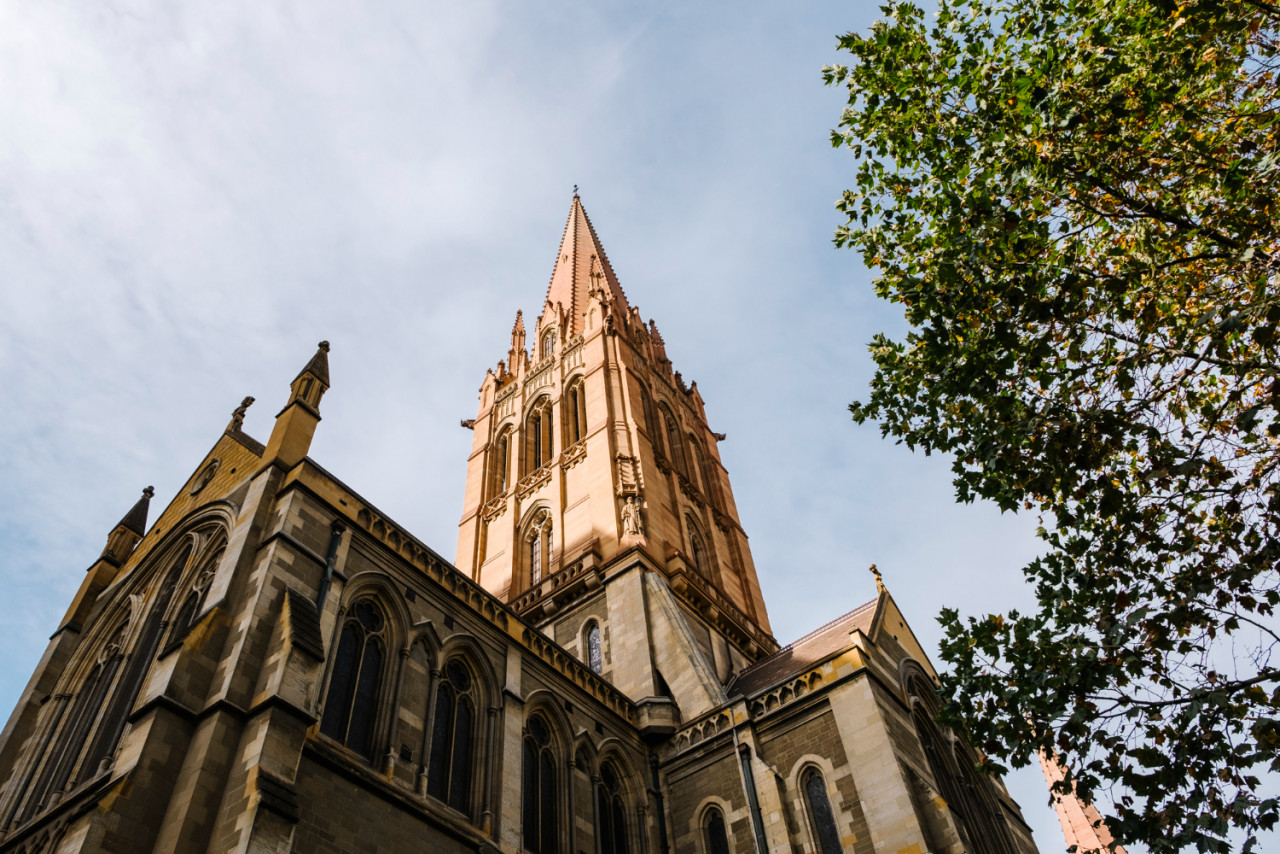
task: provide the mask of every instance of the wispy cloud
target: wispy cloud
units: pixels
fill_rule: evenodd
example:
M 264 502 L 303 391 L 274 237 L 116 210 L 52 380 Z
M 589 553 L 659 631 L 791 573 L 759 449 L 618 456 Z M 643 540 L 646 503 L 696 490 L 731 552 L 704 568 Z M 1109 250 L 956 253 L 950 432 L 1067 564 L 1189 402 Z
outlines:
M 699 382 L 714 429 L 730 434 L 722 449 L 780 641 L 786 642 L 873 595 L 866 565 L 877 561 L 927 644 L 938 639 L 932 617 L 942 605 L 990 611 L 1026 601 L 1016 569 L 1036 551 L 1028 520 L 953 504 L 945 460 L 917 458 L 850 423 L 844 406 L 866 388 L 870 334 L 901 322 L 873 297 L 857 257 L 831 248 L 835 200 L 851 176 L 851 162 L 826 142 L 842 99 L 819 85 L 819 66 L 834 59 L 834 34 L 868 25 L 873 11 L 804 4 L 674 4 L 642 10 L 629 4 L 357 3 L 319 2 L 176 4 L 132 0 L 103 4 L 20 0 L 0 5 L 0 447 L 0 578 L 8 594 L 0 607 L 0 707 L 10 708 L 107 531 L 149 482 L 164 500 L 187 478 L 245 393 L 259 397 L 245 427 L 264 437 L 288 383 L 321 337 L 332 340 L 333 384 L 312 455 L 442 552 L 452 555 L 470 437 L 456 422 L 473 414 L 483 372 L 503 356 L 513 311 L 540 303 L 575 182 L 631 299 L 660 324 L 679 370 Z M 1014 788 L 1047 849 L 1060 837 L 1034 776 Z

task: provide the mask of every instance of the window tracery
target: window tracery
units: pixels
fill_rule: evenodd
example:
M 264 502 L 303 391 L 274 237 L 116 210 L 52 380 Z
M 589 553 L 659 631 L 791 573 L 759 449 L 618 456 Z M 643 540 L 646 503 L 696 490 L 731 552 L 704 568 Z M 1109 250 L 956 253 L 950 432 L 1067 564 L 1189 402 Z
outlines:
M 532 588 L 541 583 L 550 572 L 552 553 L 552 519 L 550 511 L 544 507 L 535 512 L 525 530 L 523 551 L 526 571 L 527 587 Z
M 558 796 L 557 777 L 549 727 L 540 714 L 529 717 L 523 741 L 522 774 L 522 824 L 523 848 L 533 854 L 552 854 L 558 850 L 557 831 Z
M 491 445 L 489 453 L 489 460 L 488 487 L 486 500 L 502 495 L 507 491 L 508 479 L 510 468 L 510 443 L 511 431 L 510 426 L 502 429 L 498 436 Z
M 622 789 L 618 774 L 611 763 L 606 763 L 601 766 L 599 781 L 596 785 L 597 837 L 601 854 L 628 854 L 626 814 Z
M 374 730 L 378 716 L 378 703 L 387 649 L 387 620 L 381 608 L 371 599 L 361 599 L 352 606 L 342 626 L 321 724 L 322 733 L 342 743 L 367 759 L 374 758 Z
M 544 397 L 533 406 L 526 420 L 525 438 L 526 458 L 525 474 L 531 473 L 548 464 L 552 456 L 552 406 L 548 397 Z
M 577 377 L 566 388 L 562 413 L 565 429 L 565 447 L 575 444 L 583 439 L 586 435 L 586 417 L 584 383 L 581 377 Z
M 455 657 L 446 662 L 437 691 L 433 722 L 427 783 L 428 794 L 467 814 L 471 813 L 472 770 L 474 758 L 475 726 L 477 707 L 475 681 L 469 667 L 459 658 Z

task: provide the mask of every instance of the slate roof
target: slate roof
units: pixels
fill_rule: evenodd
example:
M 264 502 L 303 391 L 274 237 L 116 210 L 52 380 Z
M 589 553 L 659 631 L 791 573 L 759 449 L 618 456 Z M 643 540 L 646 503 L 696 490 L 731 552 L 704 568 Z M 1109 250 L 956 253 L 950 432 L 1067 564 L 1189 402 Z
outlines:
M 728 694 L 748 696 L 778 683 L 852 645 L 848 634 L 856 629 L 869 636 L 879 598 L 858 607 L 795 641 L 772 655 L 757 662 L 739 673 L 726 689 Z

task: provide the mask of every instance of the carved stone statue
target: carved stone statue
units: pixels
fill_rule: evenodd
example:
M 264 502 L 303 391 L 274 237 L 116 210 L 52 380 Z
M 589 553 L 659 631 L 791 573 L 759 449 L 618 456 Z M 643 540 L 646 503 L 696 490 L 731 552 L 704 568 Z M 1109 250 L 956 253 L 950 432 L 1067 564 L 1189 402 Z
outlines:
M 640 508 L 634 495 L 626 496 L 626 502 L 621 511 L 621 518 L 624 535 L 627 536 L 640 538 L 644 537 L 643 522 Z
M 251 396 L 246 396 L 238 407 L 233 412 L 232 417 L 227 429 L 230 431 L 236 431 L 241 430 L 247 410 L 254 403 L 255 398 Z

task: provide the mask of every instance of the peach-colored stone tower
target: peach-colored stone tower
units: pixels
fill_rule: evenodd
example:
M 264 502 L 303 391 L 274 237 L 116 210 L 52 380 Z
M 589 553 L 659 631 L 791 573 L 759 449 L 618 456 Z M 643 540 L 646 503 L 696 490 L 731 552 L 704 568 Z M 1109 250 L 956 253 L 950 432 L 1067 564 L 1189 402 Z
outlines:
M 627 299 L 581 203 L 575 194 L 547 293 L 527 347 L 525 321 L 518 311 L 508 352 L 481 384 L 458 546 L 456 566 L 562 643 L 589 642 L 577 635 L 596 626 L 610 651 L 608 676 L 631 697 L 673 695 L 685 717 L 719 702 L 720 686 L 730 673 L 776 648 L 747 540 L 740 525 L 729 482 L 695 382 L 687 385 L 668 357 L 656 324 L 646 323 Z M 692 669 L 681 660 L 691 647 L 702 653 Z

